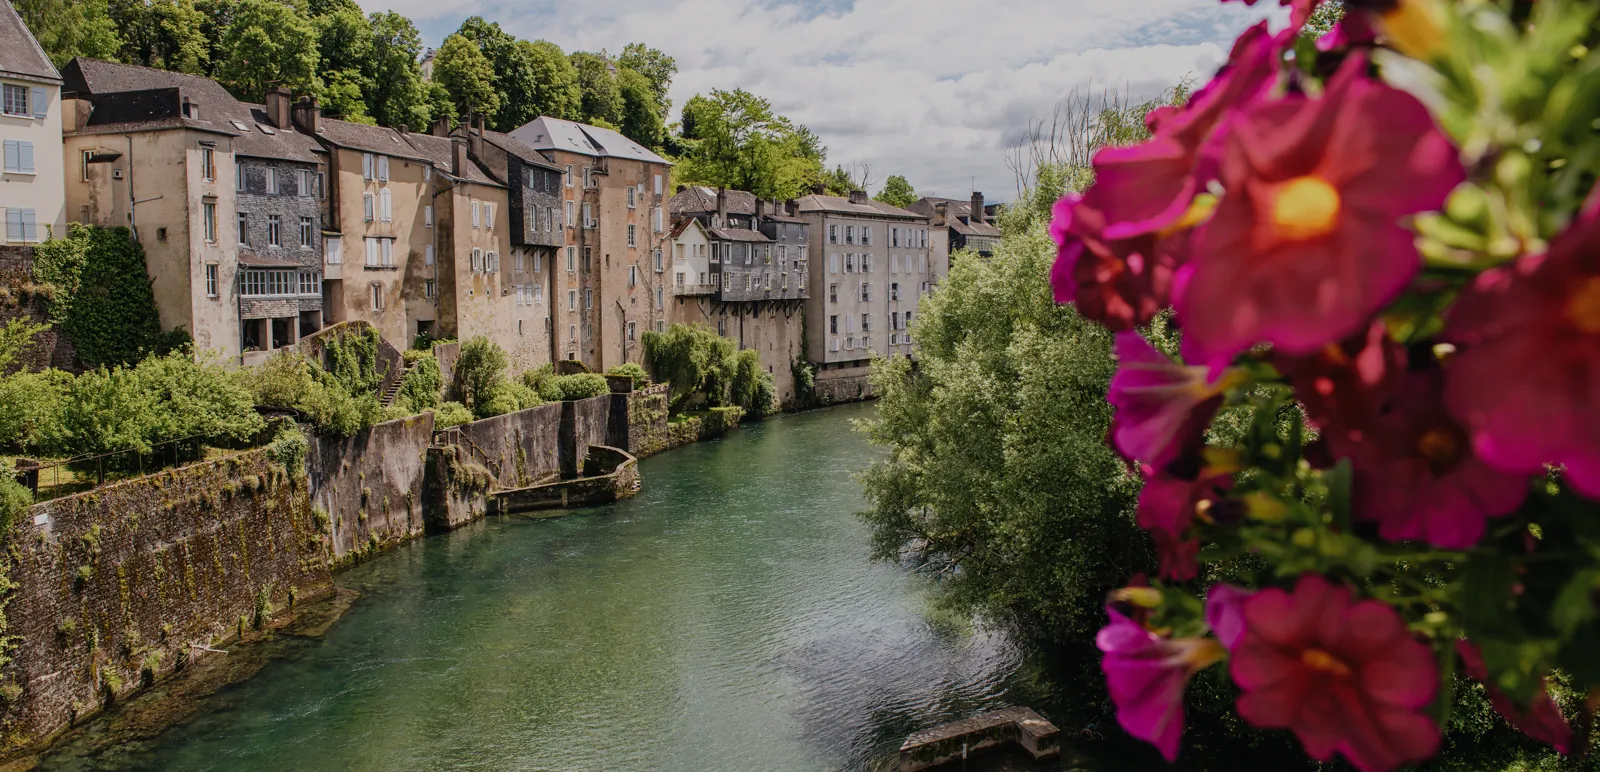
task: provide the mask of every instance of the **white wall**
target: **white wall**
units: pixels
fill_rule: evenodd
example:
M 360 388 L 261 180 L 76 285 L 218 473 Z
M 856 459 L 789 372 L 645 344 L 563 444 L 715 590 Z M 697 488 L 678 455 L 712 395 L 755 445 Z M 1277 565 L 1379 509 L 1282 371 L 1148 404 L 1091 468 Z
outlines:
M 12 209 L 33 210 L 36 225 L 34 241 L 43 241 L 52 233 L 63 236 L 65 224 L 64 161 L 62 135 L 62 108 L 58 85 L 1 78 L 0 83 L 28 88 L 28 116 L 0 114 L 0 140 L 31 144 L 34 173 L 6 172 L 0 164 L 0 243 L 18 243 L 9 240 L 4 224 Z M 35 96 L 43 92 L 46 107 L 41 117 L 35 117 Z

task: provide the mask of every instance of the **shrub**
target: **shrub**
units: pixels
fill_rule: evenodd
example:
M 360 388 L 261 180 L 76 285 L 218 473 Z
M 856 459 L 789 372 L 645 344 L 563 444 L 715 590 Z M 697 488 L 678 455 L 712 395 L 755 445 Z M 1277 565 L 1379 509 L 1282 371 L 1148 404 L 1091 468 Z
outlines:
M 376 393 L 383 381 L 385 373 L 379 371 L 378 356 L 380 337 L 376 329 L 368 326 L 341 330 L 338 334 L 327 336 L 322 343 L 325 360 L 325 370 L 348 392 L 353 395 L 369 392 Z
M 9 461 L 0 460 L 0 533 L 5 533 L 12 522 L 24 514 L 33 502 L 32 492 L 15 480 L 15 469 Z
M 66 381 L 48 445 L 59 455 L 77 455 L 129 450 L 150 453 L 154 444 L 196 436 L 210 442 L 224 441 L 239 442 L 258 434 L 266 423 L 254 409 L 253 395 L 242 377 L 208 362 L 196 362 L 186 353 L 174 352 L 145 360 L 136 367 L 99 368 Z
M 547 401 L 559 401 L 559 396 L 549 396 L 546 392 L 547 384 L 551 384 L 556 376 L 553 369 L 553 365 L 548 364 L 539 368 L 524 372 L 522 376 L 522 384 L 540 394 Z
M 488 417 L 488 404 L 494 397 L 499 386 L 503 381 L 503 372 L 506 366 L 506 356 L 503 349 L 485 337 L 479 336 L 464 342 L 454 371 L 455 389 L 460 401 L 480 417 Z
M 647 331 L 642 337 L 642 345 L 649 370 L 660 380 L 670 384 L 672 397 L 671 412 L 681 412 L 699 396 L 713 406 L 723 404 L 728 384 L 723 363 L 737 351 L 734 342 L 719 335 L 710 326 L 673 324 L 664 332 Z
M 443 402 L 435 411 L 435 430 L 443 429 L 465 424 L 472 422 L 473 418 L 472 412 L 459 402 Z
M 256 405 L 296 410 L 315 426 L 319 433 L 336 436 L 348 436 L 379 421 L 383 411 L 377 395 L 369 391 L 354 396 L 335 378 L 297 352 L 284 352 L 274 356 L 244 377 L 254 396 Z
M 488 417 L 505 414 L 538 406 L 547 402 L 537 391 L 522 384 L 501 382 L 479 417 Z
M 0 379 L 0 448 L 12 448 L 24 451 L 41 451 L 49 439 L 60 434 L 59 421 L 60 402 L 73 379 L 71 374 L 56 369 L 43 372 L 20 372 Z
M 267 453 L 287 470 L 291 476 L 298 476 L 304 472 L 305 459 L 309 446 L 306 436 L 293 421 L 283 419 L 279 425 L 278 433 L 274 439 L 267 447 Z
M 616 366 L 607 371 L 607 375 L 616 376 L 627 376 L 631 378 L 635 389 L 641 389 L 649 385 L 650 381 L 648 374 L 642 366 L 636 363 L 628 362 Z
M 403 354 L 409 366 L 401 382 L 395 404 L 403 404 L 413 413 L 437 407 L 441 401 L 442 375 L 438 362 L 431 352 L 411 350 Z
M 766 416 L 773 411 L 777 399 L 773 375 L 761 368 L 758 351 L 747 349 L 738 352 L 730 359 L 732 372 L 729 378 L 729 401 L 735 406 L 743 408 L 746 413 L 755 418 Z
M 610 393 L 609 385 L 603 375 L 591 373 L 582 373 L 563 376 L 557 376 L 552 382 L 560 394 L 559 399 L 569 401 L 599 396 Z
M 89 367 L 131 365 L 149 353 L 165 353 L 161 347 L 178 343 L 187 335 L 169 336 L 162 332 L 146 266 L 144 250 L 126 228 L 107 228 L 71 223 L 65 238 L 52 239 L 35 248 L 35 275 L 40 282 L 52 286 L 53 295 L 50 310 L 52 324 L 72 340 L 80 360 Z

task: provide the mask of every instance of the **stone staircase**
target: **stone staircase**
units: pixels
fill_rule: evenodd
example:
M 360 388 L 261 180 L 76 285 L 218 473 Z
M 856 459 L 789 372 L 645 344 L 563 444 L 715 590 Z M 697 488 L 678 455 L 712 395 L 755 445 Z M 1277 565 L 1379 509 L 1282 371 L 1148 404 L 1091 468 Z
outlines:
M 392 406 L 397 397 L 405 377 L 409 371 L 410 365 L 402 360 L 401 368 L 396 376 L 383 391 L 380 396 L 380 402 L 382 406 L 386 408 Z

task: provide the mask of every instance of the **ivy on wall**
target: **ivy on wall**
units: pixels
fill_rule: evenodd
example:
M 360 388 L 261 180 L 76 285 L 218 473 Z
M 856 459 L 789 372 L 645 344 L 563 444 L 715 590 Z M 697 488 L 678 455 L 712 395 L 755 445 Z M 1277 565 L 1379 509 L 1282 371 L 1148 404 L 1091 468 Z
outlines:
M 162 333 L 142 246 L 131 238 L 127 228 L 108 228 L 72 223 L 65 238 L 49 240 L 35 248 L 35 279 L 54 288 L 49 312 L 52 324 L 71 339 L 82 363 L 88 368 L 134 364 L 150 353 L 161 353 L 181 346 L 189 337 L 181 331 Z

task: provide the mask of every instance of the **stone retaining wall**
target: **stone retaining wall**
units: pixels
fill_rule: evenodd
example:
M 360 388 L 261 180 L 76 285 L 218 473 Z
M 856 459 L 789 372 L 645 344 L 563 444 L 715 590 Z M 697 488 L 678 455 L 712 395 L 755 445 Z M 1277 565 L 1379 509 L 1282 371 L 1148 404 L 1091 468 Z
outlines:
M 19 317 L 35 324 L 48 324 L 51 287 L 34 283 L 33 270 L 33 251 L 32 247 L 0 246 L 0 328 Z M 67 370 L 77 370 L 76 352 L 68 338 L 52 329 L 48 329 L 35 336 L 32 346 L 23 352 L 18 363 L 12 365 L 12 369 L 42 370 L 51 367 Z
M 564 447 L 559 442 L 565 407 L 562 403 L 551 403 L 459 426 L 459 433 L 474 460 L 488 468 L 496 477 L 498 486 L 504 488 L 520 488 L 548 481 L 562 475 Z
M 561 481 L 516 490 L 496 492 L 493 496 L 493 511 L 497 513 L 513 513 L 604 504 L 631 497 L 637 493 L 641 483 L 635 457 L 621 449 L 604 446 L 592 446 L 584 463 L 584 478 Z
M 310 444 L 306 463 L 315 516 L 330 520 L 332 549 L 336 561 L 355 560 L 424 533 L 422 505 L 425 453 L 433 438 L 434 414 L 430 412 L 373 426 L 348 438 L 315 437 Z

